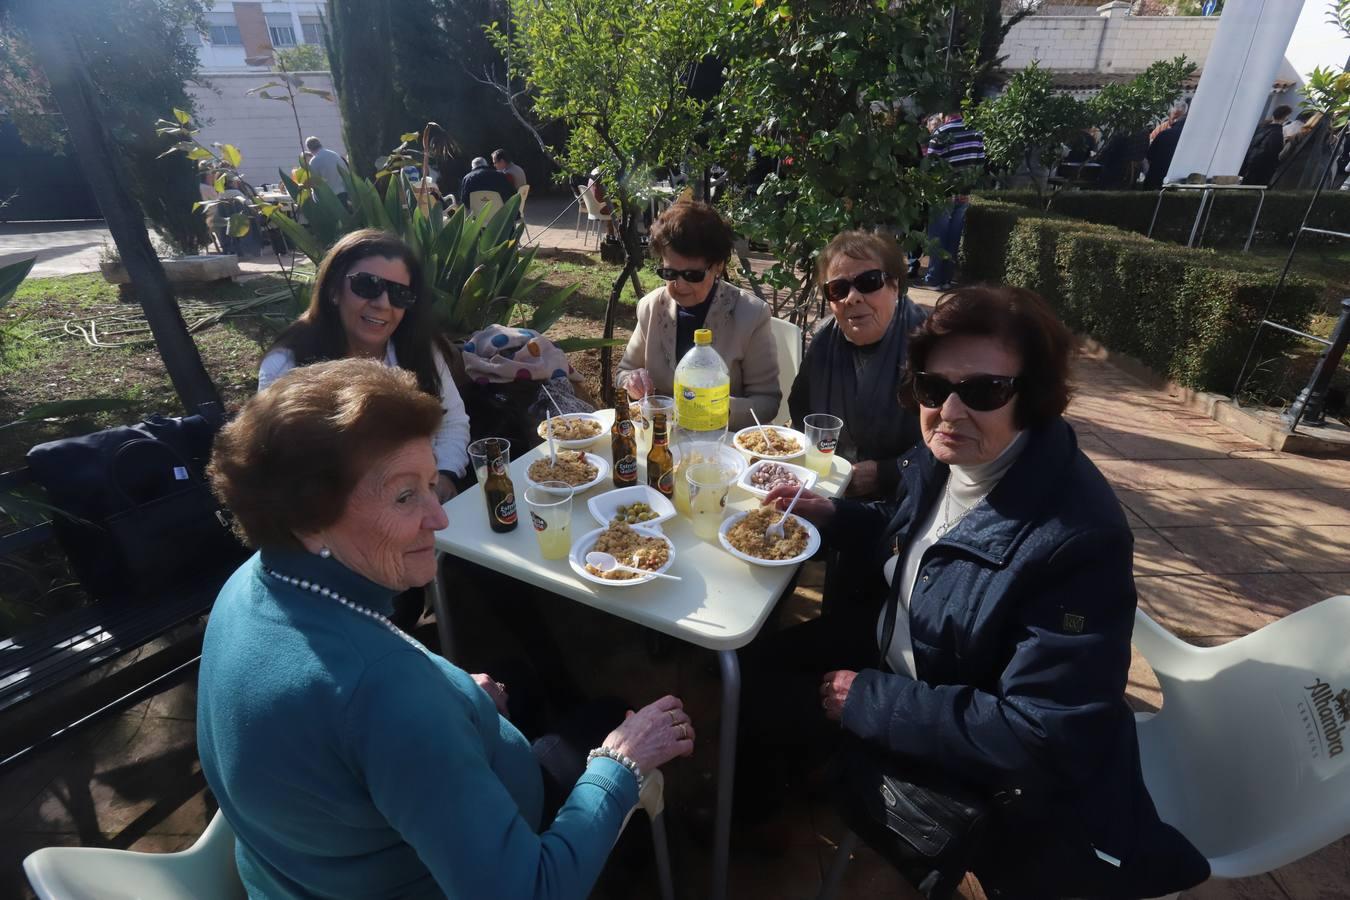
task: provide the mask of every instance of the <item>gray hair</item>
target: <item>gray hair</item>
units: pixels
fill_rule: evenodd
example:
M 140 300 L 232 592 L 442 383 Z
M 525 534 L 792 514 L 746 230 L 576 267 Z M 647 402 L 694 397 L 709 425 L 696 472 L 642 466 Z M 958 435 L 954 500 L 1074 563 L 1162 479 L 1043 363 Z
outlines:
M 305 139 L 305 147 L 312 152 L 316 151 L 322 147 L 320 140 L 315 136 L 311 136 Z
M 488 167 L 489 164 L 486 158 L 480 157 L 475 157 L 471 163 L 471 168 L 475 169 Z

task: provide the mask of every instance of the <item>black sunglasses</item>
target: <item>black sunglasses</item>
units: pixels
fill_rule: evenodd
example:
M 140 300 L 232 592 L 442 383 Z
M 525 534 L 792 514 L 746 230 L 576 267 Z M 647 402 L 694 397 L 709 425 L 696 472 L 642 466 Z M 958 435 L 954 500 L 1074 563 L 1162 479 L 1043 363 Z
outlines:
M 913 377 L 914 393 L 920 405 L 932 409 L 941 408 L 951 393 L 956 393 L 964 405 L 972 410 L 983 412 L 996 410 L 1006 405 L 1016 393 L 1021 380 L 1019 376 L 975 375 L 954 383 L 936 374 L 917 372 Z
M 359 297 L 368 300 L 375 300 L 387 293 L 390 305 L 399 309 L 406 309 L 416 304 L 417 296 L 410 286 L 398 283 L 367 272 L 350 273 L 347 277 L 352 292 Z
M 824 293 L 829 300 L 837 302 L 845 300 L 848 296 L 851 288 L 856 288 L 861 294 L 869 294 L 879 290 L 892 275 L 880 269 L 873 269 L 861 273 L 851 278 L 841 277 L 826 282 L 823 287 Z
M 680 278 L 689 283 L 694 284 L 701 283 L 708 274 L 708 269 L 678 269 L 666 267 L 657 267 L 655 271 L 660 278 L 666 281 L 673 281 Z

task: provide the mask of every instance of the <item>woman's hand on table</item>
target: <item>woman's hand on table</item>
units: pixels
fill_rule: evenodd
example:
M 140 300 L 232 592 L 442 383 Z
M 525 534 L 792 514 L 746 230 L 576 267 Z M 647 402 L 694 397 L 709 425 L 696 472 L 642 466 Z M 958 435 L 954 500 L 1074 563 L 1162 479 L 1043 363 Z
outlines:
M 874 460 L 862 460 L 853 465 L 850 481 L 846 490 L 846 496 L 864 496 L 876 493 L 879 484 L 878 471 L 878 463 Z
M 628 372 L 624 381 L 624 387 L 631 399 L 637 400 L 648 394 L 655 393 L 655 388 L 647 368 L 638 368 Z
M 635 762 L 644 774 L 658 768 L 676 757 L 691 755 L 694 747 L 695 731 L 680 698 L 668 695 L 636 712 L 629 711 L 624 722 L 610 733 L 602 745 L 625 755 Z
M 840 670 L 825 673 L 819 689 L 825 714 L 828 719 L 837 722 L 842 721 L 842 712 L 852 685 L 858 673 L 854 671 Z
M 823 526 L 834 515 L 834 506 L 832 500 L 809 491 L 803 491 L 794 508 L 794 515 L 798 515 L 817 526 Z M 780 486 L 772 489 L 763 501 L 761 505 L 771 506 L 785 512 L 797 492 L 796 487 Z
M 474 681 L 492 700 L 500 715 L 504 717 L 509 717 L 508 705 L 509 695 L 501 682 L 497 682 L 489 674 L 479 673 L 470 676 Z

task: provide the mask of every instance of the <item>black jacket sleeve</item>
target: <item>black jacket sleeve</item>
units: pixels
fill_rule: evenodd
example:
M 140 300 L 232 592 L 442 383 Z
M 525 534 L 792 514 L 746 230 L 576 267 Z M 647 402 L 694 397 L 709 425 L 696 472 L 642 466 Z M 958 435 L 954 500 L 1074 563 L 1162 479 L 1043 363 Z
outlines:
M 1081 532 L 1061 544 L 1045 562 L 1025 570 L 1014 600 L 1019 605 L 1006 628 L 1012 656 L 994 686 L 987 690 L 961 684 L 932 685 L 904 676 L 866 669 L 855 679 L 843 709 L 843 727 L 871 743 L 992 787 L 1021 787 L 1041 791 L 1053 785 L 1082 784 L 1093 778 L 1097 761 L 1106 758 L 1117 737 L 1121 705 L 1130 659 L 1130 638 L 1136 601 L 1131 569 L 1132 539 L 1128 531 L 1115 529 Z

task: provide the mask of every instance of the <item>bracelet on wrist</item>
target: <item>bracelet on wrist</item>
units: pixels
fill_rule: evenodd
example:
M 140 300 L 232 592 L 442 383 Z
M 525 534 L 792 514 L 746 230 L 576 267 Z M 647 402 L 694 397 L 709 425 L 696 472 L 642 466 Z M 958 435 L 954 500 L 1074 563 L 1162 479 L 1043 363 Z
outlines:
M 608 758 L 620 764 L 630 771 L 638 782 L 639 792 L 643 786 L 645 780 L 640 768 L 636 762 L 626 755 L 612 748 L 601 746 L 589 751 L 587 758 L 587 763 L 597 758 Z

